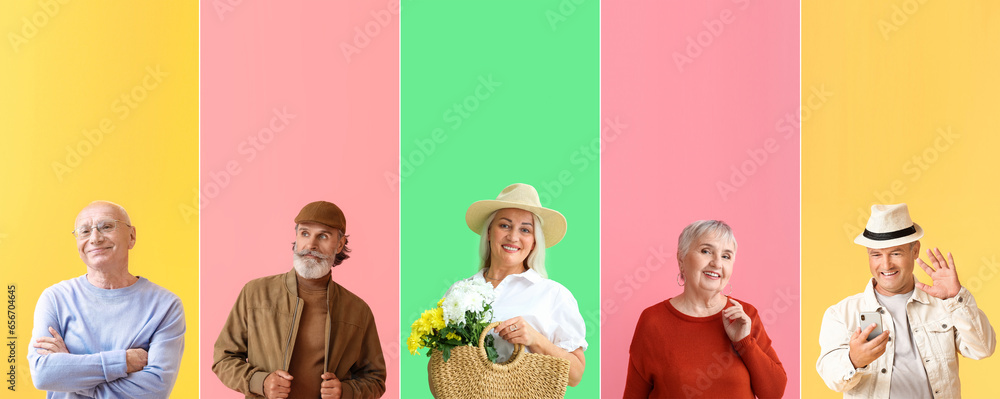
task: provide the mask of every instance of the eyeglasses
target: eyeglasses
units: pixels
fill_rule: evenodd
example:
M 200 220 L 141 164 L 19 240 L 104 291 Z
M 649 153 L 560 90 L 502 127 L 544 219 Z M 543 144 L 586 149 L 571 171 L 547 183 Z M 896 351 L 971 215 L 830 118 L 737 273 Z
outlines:
M 79 226 L 71 233 L 78 239 L 86 239 L 95 231 L 99 231 L 103 236 L 113 232 L 117 229 L 119 223 L 126 225 L 124 226 L 133 227 L 129 224 L 119 220 L 103 220 L 92 226 Z

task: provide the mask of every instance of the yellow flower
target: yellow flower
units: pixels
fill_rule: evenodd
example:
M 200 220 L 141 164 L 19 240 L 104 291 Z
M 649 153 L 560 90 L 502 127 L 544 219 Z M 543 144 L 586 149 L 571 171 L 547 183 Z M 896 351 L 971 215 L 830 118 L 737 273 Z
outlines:
M 422 337 L 414 336 L 416 335 L 411 334 L 407 341 L 408 348 L 411 355 L 415 355 L 419 353 L 418 351 L 423 348 L 423 341 Z
M 438 307 L 430 311 L 429 311 L 431 319 L 429 320 L 431 327 L 437 330 L 443 329 L 446 325 L 443 314 L 443 309 L 440 307 Z
M 430 333 L 430 327 L 426 320 L 422 317 L 414 322 L 411 326 L 411 331 L 412 335 L 424 336 Z
M 458 335 L 453 332 L 449 332 L 446 337 L 446 339 L 452 340 L 461 341 L 461 336 Z
M 411 334 L 407 340 L 407 346 L 411 354 L 417 354 L 419 349 L 426 348 L 428 336 L 437 335 L 439 331 L 445 328 L 447 324 L 444 319 L 444 313 L 441 305 L 445 299 L 441 298 L 436 308 L 424 311 L 419 318 L 412 323 L 411 328 Z M 460 336 L 453 333 L 449 333 L 446 338 L 460 340 Z

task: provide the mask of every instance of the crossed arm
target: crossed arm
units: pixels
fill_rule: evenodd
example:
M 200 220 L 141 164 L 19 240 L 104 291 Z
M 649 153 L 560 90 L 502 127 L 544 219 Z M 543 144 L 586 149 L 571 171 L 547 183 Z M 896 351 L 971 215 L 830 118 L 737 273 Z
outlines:
M 185 329 L 183 310 L 179 300 L 171 304 L 167 316 L 160 320 L 136 327 L 136 337 L 149 336 L 149 342 L 136 342 L 136 347 L 86 353 L 72 353 L 63 338 L 68 332 L 60 330 L 66 325 L 59 320 L 53 304 L 53 298 L 43 294 L 36 307 L 32 345 L 28 357 L 32 380 L 36 388 L 47 391 L 70 392 L 89 397 L 167 398 L 176 380 L 183 347 L 183 336 Z M 81 352 L 83 348 L 73 348 L 72 351 Z

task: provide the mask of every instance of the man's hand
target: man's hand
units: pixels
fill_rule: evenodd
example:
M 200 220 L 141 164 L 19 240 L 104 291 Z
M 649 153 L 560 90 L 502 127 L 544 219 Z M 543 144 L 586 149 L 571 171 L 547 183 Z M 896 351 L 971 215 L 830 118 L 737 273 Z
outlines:
M 872 323 L 863 330 L 860 327 L 855 330 L 850 339 L 849 346 L 849 356 L 851 361 L 855 368 L 865 367 L 879 357 L 885 352 L 890 332 L 886 330 L 870 341 L 867 340 L 868 335 L 875 329 L 876 325 Z
M 265 379 L 263 385 L 264 396 L 268 399 L 288 398 L 290 391 L 290 383 L 293 377 L 284 370 L 276 370 L 268 375 Z
M 929 248 L 927 251 L 928 256 L 933 264 L 933 268 L 922 260 L 918 258 L 918 262 L 921 268 L 931 277 L 933 285 L 929 286 L 918 281 L 915 282 L 916 287 L 922 290 L 932 296 L 944 300 L 951 298 L 957 295 L 961 287 L 955 268 L 955 263 L 952 254 L 948 253 L 947 263 L 939 248 L 935 248 L 933 253 Z
M 750 318 L 745 312 L 741 304 L 729 297 L 729 301 L 734 305 L 724 309 L 722 320 L 727 335 L 732 342 L 736 342 L 742 340 L 750 334 L 752 322 Z
M 125 372 L 131 374 L 146 367 L 147 359 L 146 350 L 141 348 L 134 348 L 125 351 L 125 361 L 126 367 Z
M 36 349 L 36 352 L 41 355 L 46 355 L 54 353 L 70 353 L 65 344 L 63 339 L 54 328 L 50 326 L 48 330 L 52 337 L 39 337 L 33 345 Z
M 321 386 L 321 399 L 340 399 L 342 392 L 341 382 L 334 373 L 327 372 L 322 374 L 321 378 L 323 379 Z

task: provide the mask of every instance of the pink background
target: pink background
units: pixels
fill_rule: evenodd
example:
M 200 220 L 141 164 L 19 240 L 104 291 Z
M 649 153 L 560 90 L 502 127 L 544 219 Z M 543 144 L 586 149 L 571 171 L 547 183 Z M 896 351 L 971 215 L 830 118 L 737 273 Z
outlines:
M 720 0 L 700 2 L 602 2 L 602 112 L 604 121 L 616 119 L 627 127 L 605 130 L 602 159 L 602 397 L 621 397 L 627 371 L 628 351 L 637 318 L 643 309 L 679 294 L 676 257 L 677 238 L 684 226 L 698 219 L 723 219 L 733 227 L 739 244 L 733 276 L 733 296 L 753 304 L 760 313 L 789 379 L 785 396 L 796 397 L 799 391 L 799 136 L 798 126 L 778 121 L 790 117 L 797 120 L 799 99 L 799 4 Z M 732 166 L 752 173 L 724 198 L 717 187 L 718 181 L 731 184 Z M 689 56 L 693 62 L 678 70 L 673 53 Z M 688 52 L 688 37 L 697 42 L 700 33 L 702 44 Z M 766 140 L 774 140 L 765 160 L 761 152 Z M 730 23 L 714 22 L 727 9 Z
M 213 344 L 242 286 L 250 279 L 287 272 L 291 267 L 291 246 L 295 215 L 308 201 L 327 200 L 337 204 L 346 212 L 352 257 L 334 269 L 334 279 L 369 303 L 375 316 L 388 370 L 386 399 L 399 397 L 398 231 L 398 186 L 386 184 L 384 173 L 398 171 L 398 76 L 399 28 L 398 6 L 381 1 L 317 3 L 244 1 L 220 15 L 214 5 L 228 2 L 201 2 L 201 186 L 203 196 L 201 220 L 201 397 L 243 397 L 223 386 L 211 370 Z M 296 115 L 286 123 L 276 119 L 274 136 L 260 130 L 270 127 L 276 109 Z M 342 53 L 342 42 L 360 50 L 349 59 Z M 251 136 L 260 136 L 255 158 L 251 158 Z M 355 38 L 366 26 L 369 34 Z

